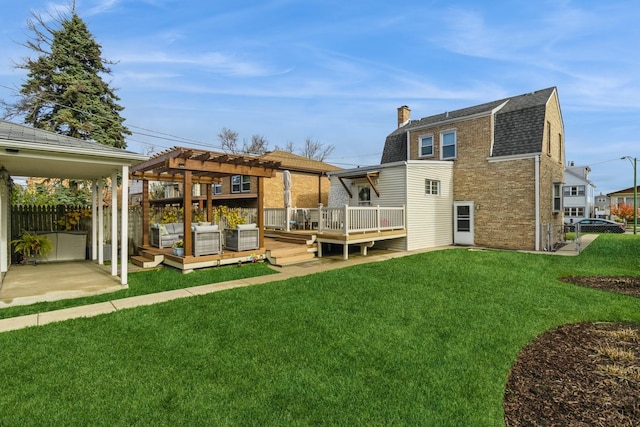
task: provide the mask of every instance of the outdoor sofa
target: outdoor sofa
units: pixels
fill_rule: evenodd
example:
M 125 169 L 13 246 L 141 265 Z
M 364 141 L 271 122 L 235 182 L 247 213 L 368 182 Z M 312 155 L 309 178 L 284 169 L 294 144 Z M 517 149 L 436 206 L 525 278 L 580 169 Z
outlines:
M 183 239 L 184 235 L 184 228 L 183 223 L 168 223 L 164 224 L 154 224 L 150 231 L 150 245 L 160 248 L 166 248 L 171 247 L 176 242 Z

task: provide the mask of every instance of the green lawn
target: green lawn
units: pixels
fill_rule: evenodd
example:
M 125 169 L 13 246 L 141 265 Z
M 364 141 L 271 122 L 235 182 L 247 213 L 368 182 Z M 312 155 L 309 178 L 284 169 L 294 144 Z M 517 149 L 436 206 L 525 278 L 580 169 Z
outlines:
M 29 329 L 0 334 L 2 389 L 0 396 L 0 425 L 381 425 L 498 426 L 503 424 L 502 400 L 508 371 L 521 348 L 541 333 L 560 324 L 584 321 L 640 321 L 640 299 L 575 286 L 556 280 L 563 275 L 640 275 L 640 238 L 627 235 L 601 235 L 578 257 L 460 249 L 439 251 L 346 268 L 253 287 L 242 288 Z

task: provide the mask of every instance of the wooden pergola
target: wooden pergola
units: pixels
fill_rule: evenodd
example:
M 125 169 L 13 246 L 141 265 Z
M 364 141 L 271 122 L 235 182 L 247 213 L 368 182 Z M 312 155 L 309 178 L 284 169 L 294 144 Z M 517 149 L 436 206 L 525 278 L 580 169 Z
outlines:
M 184 239 L 185 257 L 192 257 L 192 235 L 187 231 L 191 229 L 192 217 L 192 195 L 191 188 L 192 184 L 207 184 L 207 217 L 210 222 L 213 216 L 212 195 L 212 184 L 219 182 L 222 177 L 237 175 L 253 176 L 258 178 L 257 199 L 257 226 L 259 230 L 259 239 L 260 247 L 264 247 L 264 217 L 263 200 L 264 186 L 263 179 L 273 177 L 281 162 L 262 160 L 256 157 L 235 155 L 182 147 L 175 147 L 150 158 L 150 159 L 131 168 L 131 179 L 142 180 L 143 196 L 142 202 L 143 214 L 143 246 L 149 246 L 149 217 L 150 211 L 149 188 L 149 181 L 174 182 L 182 182 L 183 186 L 184 228 Z

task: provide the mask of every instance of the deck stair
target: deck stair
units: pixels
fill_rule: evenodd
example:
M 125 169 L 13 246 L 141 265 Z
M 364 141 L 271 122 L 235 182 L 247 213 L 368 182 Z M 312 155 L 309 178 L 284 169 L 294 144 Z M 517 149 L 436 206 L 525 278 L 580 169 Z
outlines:
M 314 235 L 297 233 L 282 233 L 284 234 L 269 238 L 269 242 L 265 245 L 267 249 L 266 253 L 267 259 L 271 264 L 278 266 L 283 266 L 312 261 L 316 258 L 317 246 Z
M 138 266 L 144 269 L 150 268 L 154 268 L 161 264 L 164 260 L 164 254 L 157 251 L 143 250 L 140 256 L 132 256 L 131 261 L 134 265 Z

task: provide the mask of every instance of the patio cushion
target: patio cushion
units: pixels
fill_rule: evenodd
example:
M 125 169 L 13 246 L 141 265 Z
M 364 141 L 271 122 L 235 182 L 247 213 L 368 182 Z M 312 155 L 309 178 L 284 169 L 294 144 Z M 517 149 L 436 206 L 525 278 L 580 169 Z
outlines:
M 237 225 L 237 229 L 241 230 L 252 229 L 256 228 L 256 224 L 255 223 L 251 223 L 249 224 L 241 224 Z
M 159 224 L 158 227 L 159 231 L 160 229 L 160 234 L 161 236 L 165 236 L 170 234 L 165 224 Z
M 205 226 L 197 225 L 192 227 L 193 229 L 193 231 L 200 232 L 214 231 L 218 231 L 218 225 L 211 225 Z

